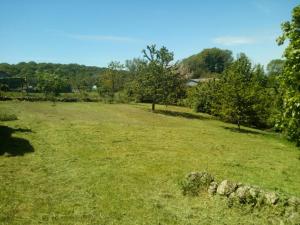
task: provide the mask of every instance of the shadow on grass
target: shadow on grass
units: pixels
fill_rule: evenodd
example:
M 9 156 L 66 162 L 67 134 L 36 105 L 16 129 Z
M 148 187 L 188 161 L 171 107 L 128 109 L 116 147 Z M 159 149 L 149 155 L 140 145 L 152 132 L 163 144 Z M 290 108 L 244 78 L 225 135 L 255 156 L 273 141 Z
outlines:
M 5 153 L 9 155 L 10 156 L 23 156 L 27 153 L 34 152 L 34 148 L 33 147 L 28 140 L 21 138 L 16 137 L 12 137 L 12 134 L 16 132 L 32 132 L 31 129 L 24 129 L 20 128 L 16 129 L 6 126 L 4 126 L 0 125 L 0 156 L 5 154 Z
M 208 119 L 204 117 L 203 116 L 190 113 L 186 112 L 182 112 L 166 110 L 155 110 L 154 113 L 166 115 L 168 116 L 181 117 L 189 119 L 200 119 L 198 120 Z
M 223 126 L 221 127 L 227 130 L 229 130 L 233 132 L 240 133 L 249 134 L 264 135 L 264 133 L 257 131 L 250 130 L 241 128 L 242 129 L 235 128 L 237 127 L 231 127 Z

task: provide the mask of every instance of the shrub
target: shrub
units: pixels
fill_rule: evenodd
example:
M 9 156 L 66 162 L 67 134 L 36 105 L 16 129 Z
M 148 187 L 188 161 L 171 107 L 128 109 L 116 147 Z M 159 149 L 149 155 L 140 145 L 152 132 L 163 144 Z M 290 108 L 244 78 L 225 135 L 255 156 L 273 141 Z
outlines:
M 186 176 L 184 181 L 181 182 L 181 186 L 183 194 L 185 195 L 189 195 L 194 196 L 198 195 L 201 190 L 207 189 L 210 184 L 214 179 L 209 173 L 205 172 L 191 172 Z

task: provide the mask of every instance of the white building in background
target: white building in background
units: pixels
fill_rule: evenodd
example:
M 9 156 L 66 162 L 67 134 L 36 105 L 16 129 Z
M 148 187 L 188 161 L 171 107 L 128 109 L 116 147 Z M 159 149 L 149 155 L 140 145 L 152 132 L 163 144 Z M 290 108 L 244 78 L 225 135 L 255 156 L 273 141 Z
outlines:
M 190 87 L 196 86 L 200 81 L 200 79 L 191 79 L 187 81 L 186 85 Z
M 197 79 L 191 79 L 187 81 L 186 85 L 190 87 L 193 87 L 197 85 L 202 82 L 208 82 L 214 80 L 220 80 L 217 78 L 201 78 Z

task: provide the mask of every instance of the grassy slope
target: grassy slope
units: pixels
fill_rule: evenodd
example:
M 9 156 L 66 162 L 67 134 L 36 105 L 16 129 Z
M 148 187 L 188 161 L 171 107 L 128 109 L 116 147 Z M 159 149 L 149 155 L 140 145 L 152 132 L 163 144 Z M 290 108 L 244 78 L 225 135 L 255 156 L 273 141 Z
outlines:
M 179 181 L 190 171 L 207 169 L 219 179 L 225 178 L 261 186 L 267 189 L 273 189 L 300 196 L 300 183 L 299 150 L 289 143 L 272 134 L 260 132 L 237 133 L 225 128 L 234 126 L 210 119 L 207 115 L 198 114 L 190 118 L 149 112 L 147 105 L 108 105 L 97 103 L 60 103 L 53 107 L 50 102 L 28 103 L 0 102 L 0 108 L 11 110 L 18 115 L 19 120 L 0 124 L 15 128 L 29 128 L 33 132 L 15 132 L 12 136 L 27 139 L 34 148 L 34 153 L 28 153 L 23 156 L 10 157 L 0 156 L 0 224 L 147 224 L 264 224 L 268 220 L 257 211 L 250 213 L 245 209 L 228 209 L 225 202 L 216 198 L 212 199 L 204 195 L 199 198 L 183 197 L 180 192 Z M 172 107 L 167 109 L 190 113 L 188 109 Z

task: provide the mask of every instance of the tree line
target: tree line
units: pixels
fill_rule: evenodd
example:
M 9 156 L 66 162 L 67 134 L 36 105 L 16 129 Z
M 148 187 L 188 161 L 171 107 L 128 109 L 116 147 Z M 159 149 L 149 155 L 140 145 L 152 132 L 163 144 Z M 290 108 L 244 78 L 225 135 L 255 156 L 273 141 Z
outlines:
M 20 62 L 22 63 L 14 64 L 0 63 L 0 88 L 3 90 L 15 90 L 31 92 L 43 92 L 44 86 L 51 86 L 50 84 L 57 83 L 56 92 L 68 92 L 86 90 L 91 90 L 93 85 L 97 82 L 98 76 L 104 72 L 106 68 L 101 68 L 93 66 L 87 66 L 75 64 L 62 64 L 52 63 Z M 45 90 L 49 90 L 49 87 L 45 87 Z M 49 80 L 49 85 L 46 84 Z M 57 82 L 52 82 L 55 80 Z
M 169 104 L 190 106 L 199 112 L 209 113 L 225 121 L 236 123 L 239 129 L 241 125 L 245 125 L 258 128 L 273 128 L 286 134 L 288 138 L 300 145 L 300 13 L 300 5 L 292 11 L 292 20 L 282 25 L 283 35 L 277 39 L 279 46 L 288 40 L 288 46 L 284 53 L 284 59 L 276 59 L 271 61 L 265 70 L 261 64 L 254 65 L 248 57 L 243 53 L 234 58 L 231 51 L 215 48 L 207 49 L 180 62 L 174 62 L 174 54 L 165 47 L 159 48 L 155 45 L 147 46 L 142 52 L 142 57 L 126 61 L 124 65 L 119 62 L 111 62 L 107 68 L 87 67 L 74 64 L 67 65 L 55 64 L 20 63 L 16 65 L 0 64 L 0 70 L 12 77 L 19 76 L 26 80 L 26 88 L 32 86 L 46 94 L 53 94 L 57 95 L 64 90 L 74 91 L 79 90 L 90 91 L 95 85 L 100 96 L 108 102 L 123 101 L 149 102 L 153 112 L 156 104 Z M 198 85 L 190 88 L 187 84 L 187 80 L 198 77 Z

